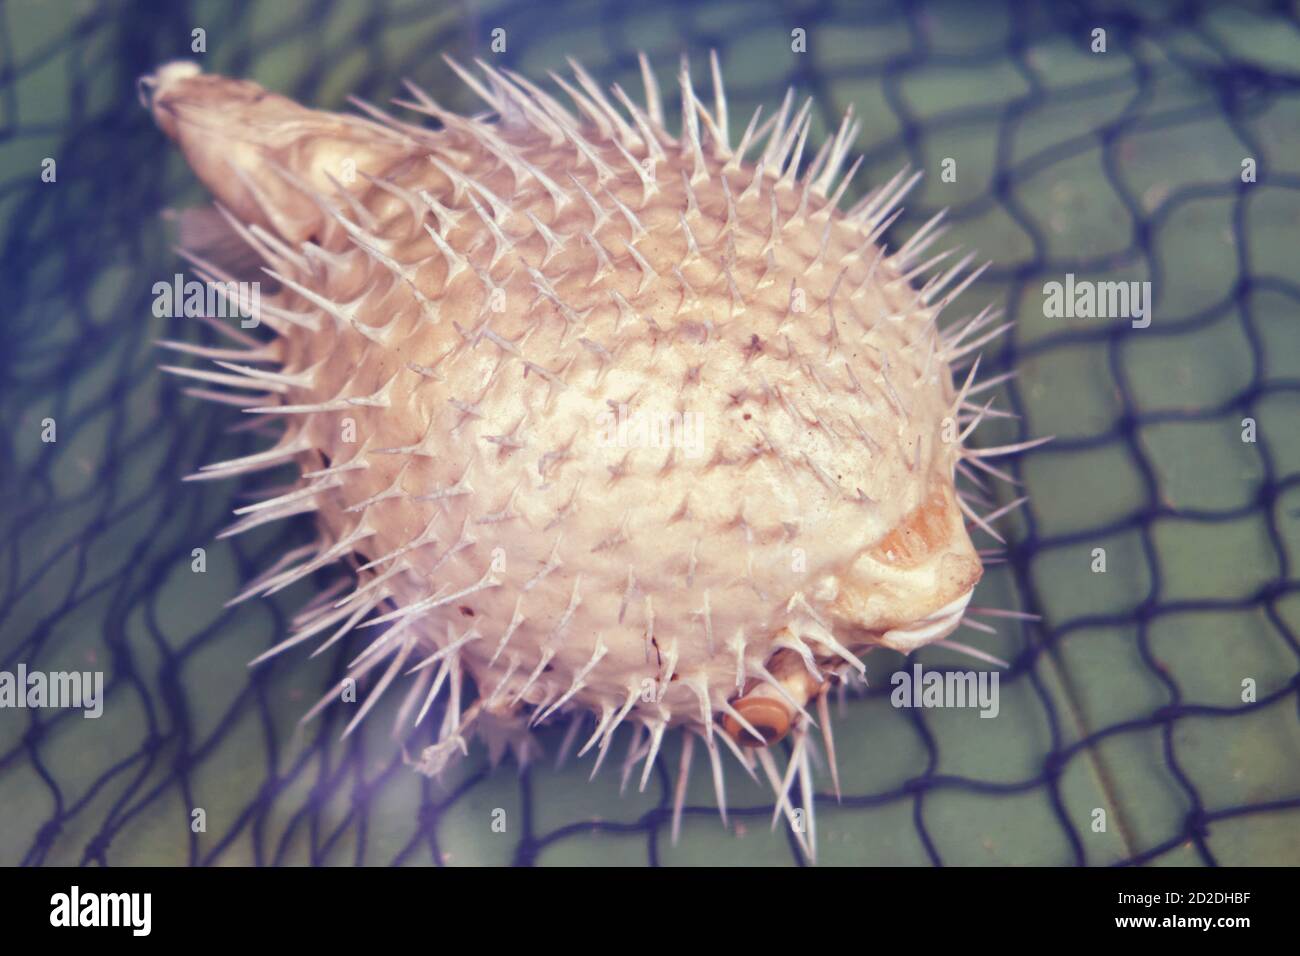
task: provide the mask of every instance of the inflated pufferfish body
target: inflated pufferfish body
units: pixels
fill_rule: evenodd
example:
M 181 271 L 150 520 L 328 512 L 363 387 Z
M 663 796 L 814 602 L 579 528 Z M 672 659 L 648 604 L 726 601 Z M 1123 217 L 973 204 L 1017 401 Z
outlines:
M 285 435 L 271 451 L 203 469 L 213 478 L 296 461 L 303 473 L 298 489 L 247 509 L 235 531 L 294 513 L 314 512 L 320 544 L 261 577 L 245 594 L 271 593 L 338 559 L 356 568 L 356 589 L 309 608 L 284 647 L 387 621 L 350 675 L 375 682 L 351 727 L 398 676 L 413 670 L 403 718 L 421 720 L 438 694 L 448 696 L 439 744 L 424 751 L 421 768 L 435 771 L 473 725 L 499 744 L 508 730 L 562 712 L 590 713 L 601 758 L 620 723 L 638 726 L 630 758 L 646 756 L 643 786 L 667 727 L 681 725 L 705 740 L 724 808 L 718 739 L 750 767 L 755 752 L 789 810 L 779 772 L 762 745 L 796 730 L 795 760 L 808 783 L 807 729 L 830 684 L 862 668 L 861 653 L 879 644 L 907 652 L 952 632 L 981 574 L 953 481 L 976 409 L 950 369 L 984 340 L 996 315 L 988 309 L 950 334 L 938 328 L 938 310 L 979 273 L 958 280 L 969 259 L 913 288 L 938 229 L 933 221 L 892 255 L 878 242 L 914 178 L 897 177 L 845 213 L 837 207 L 852 174 L 840 174 L 858 127 L 851 119 L 805 164 L 810 106 L 753 119 L 734 147 L 715 61 L 715 110 L 701 106 L 683 66 L 681 135 L 670 136 L 649 68 L 644 109 L 616 87 L 610 100 L 579 67 L 572 82 L 555 76 L 571 107 L 517 75 L 484 67 L 484 81 L 455 68 L 493 108 L 493 119 L 454 115 L 418 90 L 407 107 L 437 120 L 437 130 L 406 124 L 363 104 L 368 119 L 309 110 L 251 83 L 200 74 L 192 64 L 170 64 L 141 82 L 154 115 L 216 197 L 223 217 L 266 266 L 259 319 L 277 336 L 240 357 L 220 349 L 221 381 L 253 394 L 250 411 L 281 419 Z M 196 252 L 192 259 L 209 280 L 233 279 Z

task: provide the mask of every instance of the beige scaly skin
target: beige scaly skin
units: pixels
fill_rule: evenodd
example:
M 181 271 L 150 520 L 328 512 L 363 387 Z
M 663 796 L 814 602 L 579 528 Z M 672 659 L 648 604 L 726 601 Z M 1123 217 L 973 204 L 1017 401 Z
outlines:
M 220 350 L 221 383 L 238 387 L 253 411 L 283 420 L 284 436 L 270 453 L 204 468 L 201 477 L 226 477 L 295 460 L 303 471 L 299 491 L 247 509 L 233 532 L 294 513 L 315 512 L 320 546 L 257 580 L 244 595 L 271 593 L 336 560 L 356 568 L 356 590 L 305 611 L 294 634 L 272 651 L 388 621 L 350 674 L 373 683 L 349 730 L 395 680 L 415 668 L 401 718 L 418 723 L 440 693 L 448 698 L 439 744 L 425 749 L 419 768 L 436 772 L 474 724 L 494 748 L 522 745 L 521 728 L 562 711 L 593 714 L 599 762 L 621 722 L 637 727 L 627 766 L 644 756 L 643 787 L 667 727 L 680 726 L 705 740 L 725 820 L 719 739 L 750 769 L 755 753 L 789 815 L 788 784 L 763 745 L 795 730 L 795 768 L 809 787 L 807 732 L 816 708 L 830 748 L 825 690 L 862 667 L 861 654 L 879 644 L 907 652 L 952 632 L 981 573 L 953 484 L 965 435 L 981 414 L 950 370 L 995 331 L 991 309 L 942 332 L 938 310 L 975 278 L 964 260 L 917 291 L 910 279 L 934 266 L 924 253 L 941 231 L 931 222 L 893 255 L 877 242 L 915 178 L 899 176 L 845 213 L 837 205 L 853 172 L 840 173 L 857 129 L 850 116 L 798 176 L 811 122 L 789 99 L 766 123 L 757 115 L 733 148 L 715 61 L 715 110 L 704 109 L 683 70 L 681 135 L 670 136 L 649 71 L 645 108 L 616 88 L 608 99 L 579 67 L 572 82 L 556 77 L 572 107 L 513 74 L 462 75 L 493 108 L 492 120 L 458 117 L 415 89 L 406 107 L 439 121 L 437 130 L 404 123 L 364 105 L 368 119 L 309 110 L 248 82 L 201 75 L 192 64 L 169 64 L 141 82 L 155 117 L 215 196 L 227 224 L 266 266 L 260 320 L 277 336 L 239 358 Z M 191 257 L 205 279 L 232 279 L 197 249 Z

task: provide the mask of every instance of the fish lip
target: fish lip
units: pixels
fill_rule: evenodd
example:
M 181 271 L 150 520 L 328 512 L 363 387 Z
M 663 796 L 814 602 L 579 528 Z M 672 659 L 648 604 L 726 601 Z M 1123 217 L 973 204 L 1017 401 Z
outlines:
M 925 645 L 942 639 L 952 633 L 960 623 L 975 591 L 973 587 L 961 596 L 936 610 L 915 623 L 902 628 L 893 628 L 883 633 L 878 640 L 881 645 L 906 654 Z

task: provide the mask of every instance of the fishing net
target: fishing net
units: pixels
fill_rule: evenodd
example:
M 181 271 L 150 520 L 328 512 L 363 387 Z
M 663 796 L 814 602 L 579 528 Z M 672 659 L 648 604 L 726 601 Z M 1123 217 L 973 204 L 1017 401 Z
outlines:
M 1019 323 L 982 366 L 1021 374 L 996 392 L 1007 417 L 980 428 L 980 445 L 1058 436 L 1007 465 L 1031 501 L 1005 522 L 1006 562 L 991 566 L 975 603 L 1043 616 L 1040 623 L 988 617 L 998 633 L 960 631 L 960 640 L 1005 660 L 998 715 L 891 707 L 889 674 L 911 663 L 879 653 L 868 657 L 869 690 L 847 701 L 835 725 L 844 795 L 817 794 L 819 858 L 824 863 L 1300 863 L 1300 609 L 1293 563 L 1300 540 L 1300 369 L 1295 253 L 1300 211 L 1300 30 L 1273 8 L 1206 4 L 788 4 L 441 4 L 319 2 L 5 5 L 0 11 L 0 185 L 5 313 L 0 325 L 0 669 L 102 670 L 107 688 L 102 718 L 54 709 L 0 710 L 0 861 L 7 863 L 788 863 L 802 860 L 785 826 L 769 829 L 772 795 L 729 765 L 730 829 L 719 824 L 706 770 L 694 768 L 680 843 L 668 840 L 677 743 L 669 743 L 644 793 L 621 789 L 617 757 L 588 785 L 589 759 L 491 768 L 480 749 L 433 781 L 404 767 L 385 703 L 344 741 L 345 704 L 298 729 L 297 722 L 360 648 L 347 642 L 315 658 L 295 651 L 251 670 L 246 663 L 282 637 L 297 608 L 333 583 L 327 573 L 271 599 L 224 606 L 246 581 L 311 536 L 303 523 L 215 540 L 258 482 L 180 482 L 202 465 L 264 448 L 266 440 L 238 409 L 197 401 L 160 373 L 156 338 L 215 341 L 203 323 L 152 317 L 152 286 L 183 270 L 163 210 L 203 201 L 193 178 L 135 100 L 135 77 L 170 59 L 193 56 L 208 70 L 249 77 L 311 105 L 345 110 L 347 93 L 384 103 L 407 76 L 459 111 L 481 110 L 437 55 L 487 56 L 537 79 L 574 55 L 602 81 L 639 90 L 634 51 L 643 47 L 667 82 L 681 53 L 718 49 L 739 121 L 792 85 L 817 100 L 819 144 L 851 102 L 863 121 L 861 191 L 908 163 L 928 174 L 888 237 L 893 248 L 939 208 L 951 207 L 951 241 L 995 261 L 965 298 L 968 312 L 996 301 Z M 1080 280 L 1152 282 L 1153 320 L 1047 317 L 1044 285 L 1070 274 Z M 926 667 L 986 668 L 948 648 L 920 652 Z M 564 726 L 542 730 L 548 755 L 561 750 Z M 207 51 L 190 53 L 199 28 Z

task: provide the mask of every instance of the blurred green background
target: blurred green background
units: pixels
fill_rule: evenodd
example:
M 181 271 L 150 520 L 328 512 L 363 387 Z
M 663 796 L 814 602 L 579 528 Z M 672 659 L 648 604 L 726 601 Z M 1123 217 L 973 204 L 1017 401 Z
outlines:
M 680 844 L 667 839 L 677 742 L 669 743 L 646 792 L 618 795 L 621 736 L 602 774 L 589 784 L 590 759 L 490 769 L 481 748 L 435 782 L 404 768 L 383 706 L 345 743 L 340 707 L 295 734 L 296 721 L 357 652 L 291 653 L 254 672 L 245 663 L 283 636 L 289 618 L 328 578 L 228 610 L 222 606 L 246 580 L 309 534 L 302 524 L 218 543 L 213 537 L 257 483 L 180 483 L 200 465 L 264 447 L 240 412 L 190 399 L 157 371 L 156 337 L 207 339 L 197 323 L 152 317 L 149 287 L 181 269 L 162 210 L 203 201 L 191 175 L 136 102 L 134 78 L 171 58 L 194 57 L 209 71 L 245 76 L 318 107 L 346 110 L 350 92 L 383 104 L 408 76 L 459 111 L 481 109 L 438 56 L 488 57 L 492 29 L 507 31 L 502 62 L 538 81 L 573 55 L 601 81 L 640 90 L 633 53 L 644 48 L 666 86 L 684 50 L 707 89 L 707 50 L 717 48 L 729 86 L 734 142 L 757 103 L 775 105 L 787 85 L 816 98 L 815 146 L 851 102 L 863 122 L 858 194 L 909 163 L 928 172 L 889 238 L 894 248 L 937 208 L 952 207 L 950 240 L 996 263 L 959 305 L 962 315 L 997 301 L 1019 324 L 985 367 L 1021 371 L 998 404 L 1021 415 L 980 429 L 981 445 L 1054 434 L 1058 440 L 1011 463 L 1032 503 L 1011 521 L 1008 562 L 990 568 L 975 603 L 1042 614 L 1041 626 L 996 620 L 997 635 L 961 630 L 959 639 L 1006 659 L 999 716 L 891 708 L 888 678 L 901 658 L 869 657 L 870 693 L 849 701 L 835 728 L 845 799 L 818 795 L 819 861 L 829 864 L 1300 864 L 1300 600 L 1294 562 L 1300 542 L 1300 66 L 1300 30 L 1261 5 L 941 3 L 432 4 L 427 2 L 97 3 L 15 0 L 0 7 L 0 194 L 5 302 L 0 338 L 0 669 L 103 669 L 110 692 L 101 720 L 58 711 L 0 710 L 0 863 L 793 864 L 800 860 L 784 827 L 769 831 L 771 797 L 728 762 L 731 832 L 719 824 L 702 755 L 697 754 Z M 1150 329 L 1105 320 L 1044 318 L 1044 282 L 1079 278 L 1152 280 L 1156 304 Z M 971 664 L 948 649 L 921 651 L 926 666 Z M 207 548 L 207 573 L 190 572 L 194 547 Z M 791 30 L 806 30 L 807 53 L 791 52 Z M 1242 159 L 1257 161 L 1258 182 L 1242 183 Z M 39 440 L 45 417 L 57 421 L 57 443 Z M 205 30 L 207 52 L 190 53 L 193 29 Z M 57 181 L 41 182 L 43 159 L 56 159 Z M 956 159 L 956 182 L 939 179 L 944 158 Z M 1241 441 L 1245 417 L 1257 421 L 1257 442 Z M 1106 549 L 1106 573 L 1092 572 L 1094 548 Z M 192 808 L 205 810 L 206 832 L 192 832 Z M 1106 52 L 1089 50 L 1097 28 L 1106 30 Z M 541 735 L 554 754 L 564 728 Z

